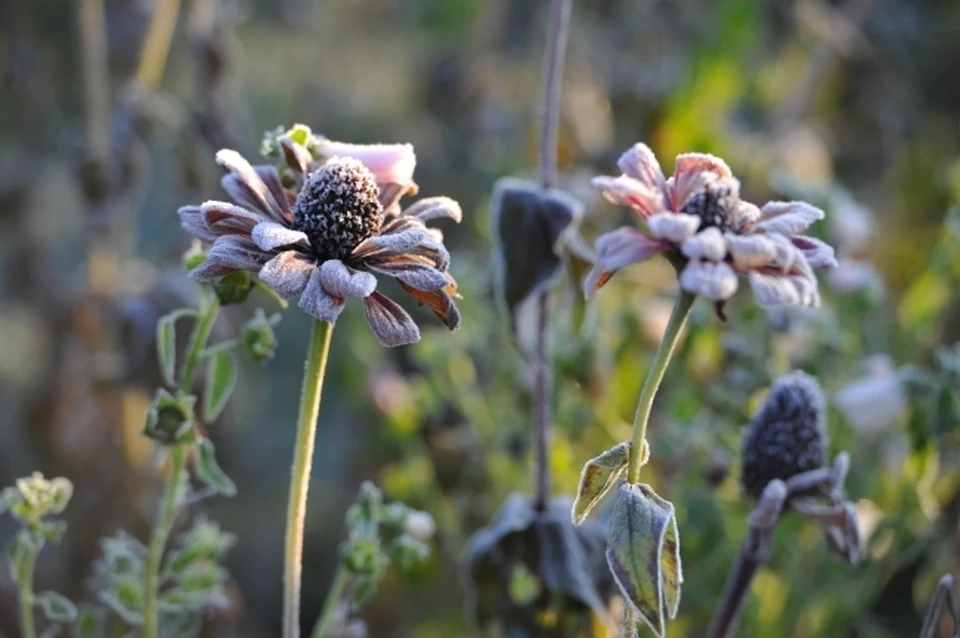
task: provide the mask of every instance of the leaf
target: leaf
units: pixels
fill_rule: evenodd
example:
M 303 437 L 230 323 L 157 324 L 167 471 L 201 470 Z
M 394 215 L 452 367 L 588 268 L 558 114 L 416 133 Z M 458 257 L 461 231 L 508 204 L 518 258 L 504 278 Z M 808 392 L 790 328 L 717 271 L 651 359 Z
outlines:
M 631 446 L 631 442 L 622 442 L 585 463 L 581 473 L 576 498 L 573 504 L 571 515 L 572 521 L 578 525 L 584 521 L 589 513 L 609 490 L 613 487 L 623 471 L 627 468 Z M 641 455 L 641 465 L 645 464 L 649 454 L 648 446 L 645 441 Z
M 15 503 L 19 501 L 20 496 L 16 488 L 10 487 L 0 490 L 0 514 L 2 514 L 10 508 Z
M 180 308 L 160 318 L 157 323 L 156 334 L 156 342 L 158 359 L 161 373 L 164 383 L 169 387 L 175 387 L 176 383 L 176 331 L 175 324 L 177 320 L 185 316 L 191 316 L 196 314 L 194 310 L 187 308 Z
M 79 613 L 73 632 L 74 638 L 101 638 L 105 633 L 105 629 L 102 616 L 95 610 L 90 608 L 83 608 Z
M 39 607 L 46 618 L 51 622 L 68 623 L 74 622 L 77 618 L 78 614 L 78 610 L 75 604 L 63 595 L 51 591 L 47 591 L 34 595 L 34 604 Z
M 205 392 L 202 411 L 204 421 L 208 423 L 216 419 L 224 408 L 235 386 L 237 378 L 237 371 L 235 361 L 229 353 L 221 351 L 210 357 L 207 368 Z
M 208 439 L 203 439 L 197 447 L 195 467 L 198 476 L 202 482 L 214 489 L 220 494 L 229 497 L 235 496 L 237 492 L 235 484 L 220 467 L 216 461 L 213 443 Z
M 495 245 L 497 295 L 505 306 L 513 324 L 517 308 L 522 302 L 545 288 L 558 272 L 561 264 L 560 250 L 571 227 L 576 227 L 584 211 L 580 202 L 562 191 L 541 189 L 537 184 L 513 178 L 505 178 L 497 181 L 492 198 L 492 227 Z
M 932 432 L 937 435 L 948 434 L 957 427 L 959 410 L 958 409 L 957 400 L 952 389 L 947 381 L 943 380 L 938 385 L 934 392 L 931 411 Z
M 623 483 L 619 485 L 610 520 L 610 531 L 606 555 L 609 567 L 621 591 L 637 613 L 658 637 L 665 636 L 664 616 L 675 617 L 679 602 L 682 579 L 677 528 L 673 504 L 659 497 L 648 485 Z

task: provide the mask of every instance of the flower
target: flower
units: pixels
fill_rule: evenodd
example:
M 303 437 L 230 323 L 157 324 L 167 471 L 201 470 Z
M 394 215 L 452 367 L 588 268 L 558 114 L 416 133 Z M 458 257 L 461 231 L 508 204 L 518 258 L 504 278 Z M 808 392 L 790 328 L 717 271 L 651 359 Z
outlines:
M 821 389 L 814 378 L 800 371 L 796 371 L 777 380 L 764 404 L 751 421 L 742 441 L 742 483 L 747 494 L 757 500 L 771 481 L 777 479 L 785 481 L 796 475 L 821 468 L 826 464 L 826 447 L 825 402 Z
M 815 221 L 824 218 L 823 211 L 805 202 L 770 202 L 760 208 L 739 198 L 739 184 L 724 161 L 709 154 L 692 153 L 677 155 L 674 175 L 666 180 L 650 147 L 639 142 L 621 156 L 618 165 L 623 173 L 619 177 L 599 176 L 592 183 L 612 203 L 633 208 L 645 223 L 647 232 L 625 226 L 600 236 L 596 242 L 597 261 L 583 284 L 588 298 L 620 269 L 664 253 L 678 269 L 682 289 L 722 303 L 737 291 L 739 275 L 748 277 L 756 299 L 763 305 L 788 304 L 819 306 L 818 283 L 811 269 L 836 265 L 832 248 L 820 240 L 799 234 Z
M 425 221 L 445 217 L 460 222 L 462 210 L 454 200 L 442 196 L 423 199 L 402 211 L 397 201 L 405 194 L 417 192 L 412 180 L 413 150 L 409 145 L 342 145 L 331 147 L 341 154 L 318 161 L 302 146 L 284 138 L 280 143 L 290 171 L 283 181 L 274 165 L 251 166 L 236 150 L 220 150 L 216 160 L 230 172 L 222 178 L 222 186 L 239 205 L 213 200 L 198 206 L 185 206 L 179 210 L 182 226 L 196 237 L 213 243 L 205 260 L 190 273 L 199 281 L 212 281 L 239 270 L 257 273 L 261 281 L 286 298 L 299 297 L 299 307 L 317 319 L 335 323 L 348 298 L 362 298 L 365 318 L 381 343 L 388 347 L 418 342 L 421 332 L 407 312 L 391 299 L 377 290 L 377 275 L 393 276 L 404 290 L 435 313 L 451 331 L 459 327 L 460 315 L 454 301 L 457 296 L 456 282 L 448 272 L 449 256 L 439 231 L 426 228 Z
M 866 362 L 867 375 L 852 380 L 840 388 L 834 396 L 834 403 L 844 416 L 849 425 L 861 435 L 869 435 L 879 433 L 890 429 L 901 419 L 907 407 L 908 400 L 903 383 L 892 360 L 887 355 L 879 354 L 869 357 Z

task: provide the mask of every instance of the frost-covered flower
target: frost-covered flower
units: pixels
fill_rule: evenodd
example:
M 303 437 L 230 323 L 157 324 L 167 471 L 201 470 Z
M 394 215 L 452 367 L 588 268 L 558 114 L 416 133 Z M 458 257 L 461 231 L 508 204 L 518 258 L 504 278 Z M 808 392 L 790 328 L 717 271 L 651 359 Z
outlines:
M 884 431 L 892 427 L 903 416 L 908 400 L 905 388 L 892 360 L 885 354 L 870 356 L 866 361 L 867 375 L 850 381 L 837 391 L 834 397 L 834 402 L 850 425 L 859 433 L 865 435 Z
M 600 236 L 596 242 L 597 262 L 585 280 L 585 293 L 589 297 L 620 269 L 663 253 L 678 267 L 682 289 L 721 302 L 732 296 L 737 289 L 739 276 L 748 277 L 756 299 L 763 305 L 786 304 L 819 305 L 818 285 L 812 269 L 836 265 L 833 248 L 820 240 L 799 234 L 824 215 L 823 211 L 805 202 L 770 202 L 760 208 L 739 198 L 740 184 L 723 160 L 708 154 L 692 153 L 677 155 L 674 176 L 666 179 L 650 147 L 639 142 L 621 156 L 618 165 L 623 173 L 619 177 L 599 176 L 592 182 L 610 202 L 632 208 L 646 225 L 645 232 L 626 226 Z
M 299 297 L 299 306 L 315 318 L 334 323 L 350 297 L 362 299 L 365 318 L 376 336 L 386 347 L 418 342 L 420 330 L 404 308 L 377 290 L 377 275 L 393 276 L 404 290 L 439 316 L 451 331 L 459 327 L 460 315 L 455 303 L 456 283 L 448 272 L 449 256 L 439 231 L 426 228 L 425 221 L 444 217 L 460 221 L 462 212 L 457 202 L 445 197 L 424 198 L 401 212 L 398 200 L 405 194 L 417 192 L 411 177 L 416 158 L 410 145 L 326 145 L 323 153 L 339 153 L 316 161 L 305 148 L 288 140 L 280 141 L 292 176 L 284 181 L 272 165 L 253 166 L 234 150 L 220 150 L 216 160 L 230 172 L 222 178 L 222 186 L 239 205 L 218 201 L 180 208 L 182 227 L 200 239 L 213 242 L 205 261 L 190 273 L 196 279 L 207 282 L 239 270 L 257 273 L 260 279 L 285 298 Z

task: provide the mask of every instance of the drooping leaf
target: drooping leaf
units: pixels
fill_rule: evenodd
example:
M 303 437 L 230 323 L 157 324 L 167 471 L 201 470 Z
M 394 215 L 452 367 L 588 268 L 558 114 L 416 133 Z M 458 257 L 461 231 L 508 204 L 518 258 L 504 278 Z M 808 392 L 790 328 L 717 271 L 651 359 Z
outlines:
M 606 555 L 609 567 L 621 591 L 643 621 L 661 638 L 665 633 L 665 616 L 675 617 L 679 602 L 682 579 L 677 528 L 673 505 L 660 497 L 647 485 L 622 483 L 618 487 L 609 525 L 610 529 Z
M 156 343 L 159 366 L 164 383 L 171 388 L 176 386 L 176 321 L 182 317 L 196 314 L 194 310 L 186 308 L 180 308 L 158 319 L 156 330 Z
M 233 358 L 228 352 L 218 351 L 209 358 L 207 367 L 205 393 L 203 403 L 203 418 L 205 422 L 209 423 L 216 419 L 224 408 L 235 386 L 237 379 L 237 368 Z
M 534 183 L 512 178 L 503 178 L 496 184 L 492 199 L 492 226 L 495 243 L 495 253 L 497 293 L 513 322 L 517 308 L 521 303 L 546 287 L 559 271 L 561 260 L 560 252 L 569 228 L 577 226 L 583 212 L 582 204 L 571 196 L 555 189 L 544 190 Z
M 584 466 L 580 478 L 576 498 L 573 504 L 571 515 L 573 522 L 579 525 L 585 520 L 591 510 L 616 483 L 621 474 L 627 468 L 631 446 L 630 441 L 619 444 L 588 461 Z M 641 465 L 646 463 L 649 453 L 648 445 L 644 442 L 640 458 Z
M 222 470 L 216 460 L 214 447 L 212 442 L 205 438 L 199 444 L 196 449 L 196 461 L 195 468 L 199 479 L 222 495 L 229 497 L 235 496 L 237 491 L 234 483 Z
M 39 607 L 41 611 L 47 619 L 52 622 L 63 623 L 73 623 L 77 618 L 78 610 L 75 604 L 64 596 L 58 593 L 50 591 L 34 594 L 34 604 Z

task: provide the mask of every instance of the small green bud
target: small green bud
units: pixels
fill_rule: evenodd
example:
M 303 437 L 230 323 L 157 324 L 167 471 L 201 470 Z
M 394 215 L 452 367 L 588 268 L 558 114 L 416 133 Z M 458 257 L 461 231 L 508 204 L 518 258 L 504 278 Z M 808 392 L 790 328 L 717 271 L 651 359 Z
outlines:
M 200 240 L 194 239 L 187 251 L 182 255 L 182 262 L 187 271 L 191 271 L 204 262 L 207 256 L 207 252 Z
M 388 549 L 388 553 L 391 560 L 399 565 L 402 570 L 408 570 L 415 565 L 428 559 L 430 554 L 430 550 L 429 546 L 407 535 L 401 535 L 391 542 Z
M 315 139 L 310 128 L 302 124 L 295 124 L 290 129 L 286 129 L 282 126 L 266 131 L 262 140 L 260 150 L 261 154 L 267 157 L 282 157 L 283 153 L 280 142 L 283 139 L 288 139 L 296 144 L 305 148 L 310 151 L 315 143 Z
M 256 363 L 264 363 L 273 359 L 278 342 L 273 327 L 280 321 L 280 314 L 274 314 L 268 319 L 262 309 L 257 308 L 253 316 L 244 326 L 241 340 L 244 351 L 251 360 Z
M 382 554 L 379 539 L 375 537 L 355 537 L 345 542 L 341 549 L 344 565 L 350 572 L 360 575 L 378 575 L 386 565 L 386 557 Z
M 194 413 L 195 396 L 189 395 L 172 395 L 164 389 L 159 389 L 148 410 L 143 434 L 165 445 L 173 445 L 192 441 L 195 434 L 196 419 Z
M 213 282 L 213 288 L 222 305 L 238 304 L 245 301 L 255 286 L 255 281 L 251 275 L 245 271 L 237 270 Z

